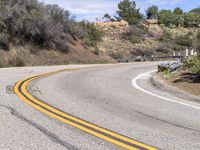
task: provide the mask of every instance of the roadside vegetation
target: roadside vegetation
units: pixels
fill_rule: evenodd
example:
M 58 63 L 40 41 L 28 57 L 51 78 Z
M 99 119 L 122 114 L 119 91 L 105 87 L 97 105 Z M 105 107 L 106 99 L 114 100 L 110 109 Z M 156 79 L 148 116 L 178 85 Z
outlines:
M 185 63 L 185 67 L 190 71 L 196 74 L 200 74 L 200 28 L 199 30 L 200 24 L 200 8 L 195 8 L 185 13 L 179 6 L 173 10 L 159 9 L 158 6 L 154 5 L 146 9 L 146 14 L 141 14 L 139 8 L 137 8 L 135 1 L 127 0 L 122 0 L 118 5 L 118 9 L 113 19 L 110 15 L 106 13 L 103 18 L 106 21 L 124 20 L 128 21 L 129 25 L 129 31 L 122 34 L 122 38 L 129 41 L 134 44 L 139 44 L 143 42 L 148 38 L 152 38 L 154 41 L 158 41 L 157 47 L 153 49 L 156 52 L 165 55 L 173 55 L 174 52 L 179 53 L 187 49 L 196 51 L 198 55 L 192 58 L 188 59 Z M 152 32 L 146 28 L 142 25 L 144 19 L 153 19 L 158 21 L 159 27 L 157 28 L 161 28 L 163 32 L 161 35 L 157 32 Z M 123 52 L 113 52 L 111 56 L 116 59 L 123 58 Z M 152 51 L 152 48 L 147 49 L 140 47 L 135 50 L 141 49 L 139 51 L 147 52 Z M 175 32 L 181 29 L 184 31 Z
M 200 8 L 195 8 L 189 11 L 190 12 L 185 12 L 179 7 L 178 7 L 173 10 L 162 9 L 161 11 L 158 7 L 154 5 L 147 8 L 145 16 L 143 16 L 143 18 L 150 19 L 157 19 L 159 24 L 159 25 L 172 28 L 181 27 L 187 27 L 185 28 L 192 27 L 199 27 L 200 25 Z M 129 0 L 125 0 L 127 1 Z M 142 16 L 141 14 L 140 16 Z M 136 23 L 138 23 L 137 21 Z
M 185 62 L 185 67 L 190 70 L 188 71 L 192 71 L 191 72 L 196 74 L 200 74 L 200 57 L 196 57 L 189 59 Z
M 72 31 L 73 24 L 74 22 L 70 15 L 68 11 L 65 11 L 59 7 L 55 5 L 54 6 L 41 4 L 36 0 L 17 0 L 19 1 L 11 0 L 1 0 L 1 10 L 0 14 L 1 14 L 0 18 L 1 26 L 0 40 L 1 48 L 8 50 L 9 48 L 10 41 L 17 42 L 30 42 L 36 46 L 49 49 L 53 49 L 65 52 L 69 51 L 68 50 L 67 42 L 69 42 L 73 36 Z
M 16 45 L 29 45 L 30 49 L 26 49 L 33 54 L 37 54 L 40 50 L 51 50 L 58 51 L 62 53 L 67 54 L 71 49 L 69 45 L 77 42 L 75 41 L 82 41 L 83 46 L 86 45 L 85 49 L 91 49 L 88 47 L 95 47 L 97 42 L 101 41 L 102 36 L 102 32 L 97 30 L 95 26 L 87 21 L 77 22 L 73 16 L 71 16 L 69 11 L 63 9 L 56 5 L 46 5 L 41 3 L 37 0 L 0 0 L 0 49 L 5 51 L 9 51 Z M 18 56 L 10 57 L 5 63 L 5 60 L 1 60 L 1 66 L 21 66 L 26 64 L 23 61 L 24 58 Z
M 189 11 L 190 12 L 185 12 L 180 8 L 178 7 L 173 10 L 168 10 L 164 9 L 160 10 L 158 7 L 154 5 L 147 8 L 146 10 L 146 14 L 141 13 L 139 8 L 137 8 L 135 1 L 127 0 L 122 0 L 118 5 L 118 9 L 114 18 L 110 16 L 110 15 L 106 13 L 102 19 L 105 21 L 126 20 L 129 24 L 130 28 L 129 32 L 127 32 L 121 37 L 133 43 L 140 43 L 145 40 L 145 37 L 152 37 L 156 40 L 158 40 L 162 43 L 159 45 L 165 45 L 157 47 L 159 52 L 159 47 L 163 47 L 169 50 L 182 50 L 186 48 L 193 48 L 193 42 L 195 34 L 192 32 L 186 33 L 188 32 L 179 35 L 173 32 L 172 30 L 176 28 L 198 28 L 200 25 L 200 8 L 195 8 Z M 159 27 L 163 30 L 164 33 L 161 37 L 161 35 L 147 30 L 143 25 L 143 20 L 146 19 L 154 19 L 158 20 Z M 168 44 L 171 43 L 173 44 Z
M 104 34 L 104 32 L 96 28 L 95 25 L 89 22 L 85 21 L 83 21 L 79 22 L 76 26 L 77 26 L 76 29 L 77 29 L 75 34 L 76 36 L 84 41 L 86 45 L 94 47 L 96 47 L 97 43 L 101 40 Z
M 197 34 L 195 39 L 193 43 L 194 46 L 197 51 L 197 56 L 189 59 L 185 62 L 185 67 L 190 71 L 196 74 L 200 74 L 200 29 L 199 32 Z
M 101 36 L 94 26 L 84 22 L 77 23 L 71 15 L 69 11 L 63 9 L 56 5 L 45 5 L 42 3 L 40 3 L 36 0 L 0 0 L 0 47 L 6 50 L 9 50 L 10 41 L 16 42 L 30 42 L 38 47 L 57 50 L 64 52 L 69 51 L 68 43 L 71 42 L 78 37 L 85 39 L 84 41 L 91 46 L 94 46 L 96 42 L 100 40 Z M 91 41 L 91 43 L 88 42 Z

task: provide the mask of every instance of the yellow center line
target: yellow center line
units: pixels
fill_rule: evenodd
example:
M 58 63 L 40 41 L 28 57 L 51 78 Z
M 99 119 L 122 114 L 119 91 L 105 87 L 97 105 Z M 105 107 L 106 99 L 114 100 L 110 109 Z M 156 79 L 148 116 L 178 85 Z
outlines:
M 66 117 L 72 120 L 92 128 L 96 130 L 100 131 L 107 134 L 124 141 L 149 150 L 158 150 L 158 149 L 153 147 L 134 140 L 124 136 L 108 130 L 95 125 L 75 117 L 65 113 L 49 105 L 38 100 L 28 93 L 27 88 L 28 84 L 32 81 L 40 78 L 45 77 L 58 73 L 66 71 L 76 71 L 79 69 L 65 69 L 61 70 L 36 76 L 25 80 L 20 81 L 15 85 L 14 90 L 20 99 L 24 101 L 36 109 L 50 116 L 68 124 L 79 129 L 91 134 L 97 137 L 117 145 L 126 149 L 134 150 L 138 150 L 138 148 L 136 148 L 120 141 L 118 141 L 109 137 L 106 136 L 80 125 L 65 119 L 59 116 L 61 116 Z M 49 110 L 46 110 L 41 107 L 43 107 Z M 21 92 L 20 93 L 19 88 L 21 88 Z M 21 83 L 23 83 L 21 87 L 20 86 Z M 23 94 L 26 96 L 25 98 L 23 95 Z M 60 115 L 55 115 L 58 114 Z

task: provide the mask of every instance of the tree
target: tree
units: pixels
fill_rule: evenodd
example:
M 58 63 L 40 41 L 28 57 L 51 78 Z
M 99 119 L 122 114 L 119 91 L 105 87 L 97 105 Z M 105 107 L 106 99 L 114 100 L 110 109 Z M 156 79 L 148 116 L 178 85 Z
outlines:
M 146 13 L 147 19 L 157 19 L 158 11 L 158 7 L 154 5 L 150 7 L 146 10 Z
M 158 20 L 159 24 L 165 24 L 165 26 L 169 26 L 168 27 L 172 25 L 174 21 L 174 15 L 172 11 L 170 10 L 161 10 L 158 14 Z
M 175 15 L 174 18 L 174 22 L 172 23 L 178 27 L 179 27 L 182 26 L 180 27 L 184 26 L 184 20 L 185 22 L 184 17 L 183 15 Z
M 169 27 L 172 25 L 178 26 L 193 27 L 199 27 L 200 25 L 200 8 L 196 8 L 191 10 L 192 11 L 186 12 L 184 13 L 182 9 L 178 7 L 176 8 L 175 8 L 173 12 L 170 10 L 161 10 L 158 14 L 158 18 L 159 24 L 164 24 Z
M 200 23 L 200 14 L 196 13 L 192 11 L 188 13 L 185 13 L 184 16 L 184 23 L 185 27 L 191 27 L 195 26 L 198 27 Z
M 182 15 L 183 14 L 183 10 L 179 7 L 177 7 L 175 8 L 173 13 L 176 15 Z
M 195 8 L 190 11 L 191 12 L 200 14 L 200 6 L 199 8 Z
M 118 15 L 117 19 L 120 20 L 122 19 L 127 21 L 130 25 L 134 25 L 135 23 L 135 25 L 139 23 L 140 19 L 142 19 L 142 15 L 140 14 L 140 10 L 136 8 L 136 4 L 135 1 L 125 0 L 121 1 L 118 5 L 118 9 L 120 9 L 116 12 Z
M 107 13 L 103 16 L 103 19 L 107 21 L 111 21 L 112 17 Z

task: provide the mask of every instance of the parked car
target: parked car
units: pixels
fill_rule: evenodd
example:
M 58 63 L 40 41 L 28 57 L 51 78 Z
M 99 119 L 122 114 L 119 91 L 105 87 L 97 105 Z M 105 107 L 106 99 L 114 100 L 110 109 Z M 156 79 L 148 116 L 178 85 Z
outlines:
M 135 61 L 145 62 L 143 61 L 145 61 L 145 57 L 141 56 L 137 56 L 135 59 Z

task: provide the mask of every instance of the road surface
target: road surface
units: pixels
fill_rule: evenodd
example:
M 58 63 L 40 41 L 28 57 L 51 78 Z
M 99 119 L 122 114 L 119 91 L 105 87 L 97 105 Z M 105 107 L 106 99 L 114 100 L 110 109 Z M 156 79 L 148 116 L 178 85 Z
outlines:
M 170 150 L 181 150 L 185 149 L 192 150 L 200 150 L 200 112 L 198 103 L 184 100 L 163 91 L 153 86 L 150 81 L 151 74 L 147 74 L 137 79 L 137 85 L 143 89 L 158 96 L 154 96 L 135 88 L 131 81 L 139 75 L 156 69 L 157 62 L 147 63 L 118 64 L 114 65 L 77 65 L 63 66 L 13 68 L 0 70 L 1 85 L 0 114 L 0 149 L 17 149 L 47 149 L 51 150 L 72 149 L 81 149 L 85 150 L 90 149 L 102 150 L 113 149 L 122 149 L 119 145 L 104 138 L 100 138 L 83 130 L 81 130 L 72 124 L 60 121 L 58 117 L 53 117 L 39 109 L 37 110 L 21 97 L 13 93 L 12 88 L 20 80 L 37 75 L 64 69 L 71 69 L 44 77 L 38 78 L 27 84 L 28 92 L 38 100 L 57 109 L 87 122 L 98 127 L 114 133 L 118 136 L 136 141 L 135 145 L 136 149 L 149 149 L 154 148 Z M 168 101 L 159 97 L 167 98 L 173 101 Z

